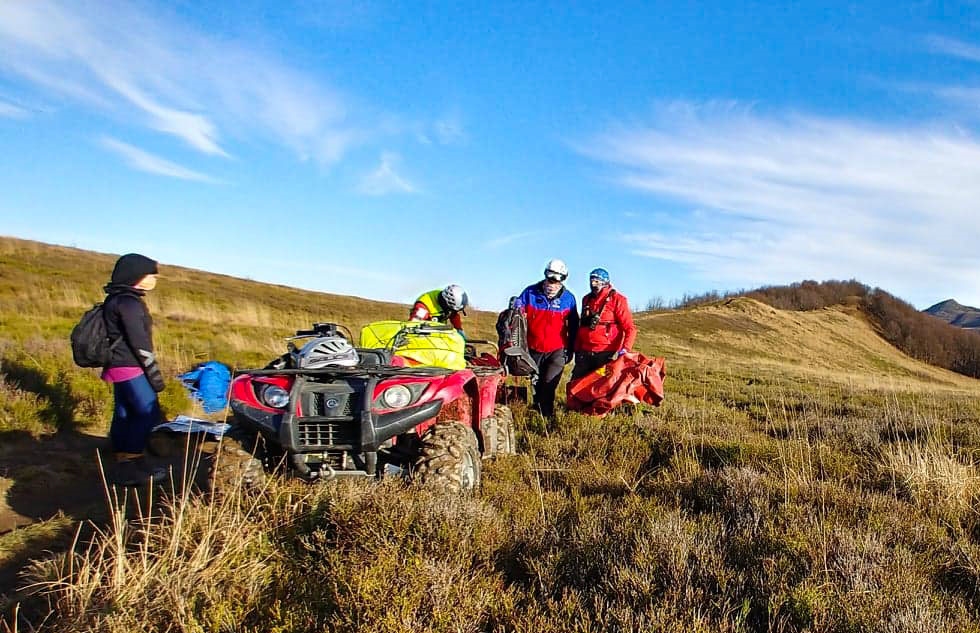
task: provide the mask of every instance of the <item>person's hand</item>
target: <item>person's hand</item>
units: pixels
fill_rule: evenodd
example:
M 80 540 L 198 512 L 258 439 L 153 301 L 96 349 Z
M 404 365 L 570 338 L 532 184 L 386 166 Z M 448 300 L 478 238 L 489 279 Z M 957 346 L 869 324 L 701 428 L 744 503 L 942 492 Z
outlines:
M 622 348 L 624 349 L 621 349 L 615 354 L 614 359 L 617 359 L 622 356 L 628 353 L 628 349 Z
M 157 393 L 163 392 L 166 387 L 165 381 L 160 373 L 153 373 L 148 376 L 148 380 L 153 390 Z
M 151 353 L 149 356 L 145 358 L 149 361 L 145 363 L 144 369 L 144 373 L 148 381 L 155 392 L 159 393 L 165 390 L 166 386 L 164 378 L 157 363 Z

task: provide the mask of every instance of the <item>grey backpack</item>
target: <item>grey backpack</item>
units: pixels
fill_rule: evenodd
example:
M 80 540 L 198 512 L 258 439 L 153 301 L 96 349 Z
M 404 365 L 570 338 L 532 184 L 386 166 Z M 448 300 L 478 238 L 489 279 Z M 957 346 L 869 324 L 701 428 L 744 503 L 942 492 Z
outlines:
M 517 297 L 512 297 L 508 308 L 499 313 L 496 327 L 498 335 L 499 359 L 509 375 L 521 377 L 536 375 L 538 371 L 538 366 L 530 354 L 527 342 L 527 334 L 528 328 L 525 316 L 518 310 L 513 307 Z

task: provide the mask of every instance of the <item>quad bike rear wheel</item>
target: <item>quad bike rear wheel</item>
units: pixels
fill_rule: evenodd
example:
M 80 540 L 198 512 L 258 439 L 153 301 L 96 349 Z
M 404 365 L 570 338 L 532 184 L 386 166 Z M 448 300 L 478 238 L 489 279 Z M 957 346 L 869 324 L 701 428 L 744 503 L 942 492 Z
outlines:
M 483 421 L 484 437 L 487 446 L 486 457 L 495 457 L 505 455 L 512 455 L 516 453 L 516 440 L 515 436 L 512 410 L 507 405 L 496 405 L 494 413 Z
M 435 424 L 421 438 L 421 445 L 413 469 L 414 480 L 423 485 L 441 488 L 454 492 L 471 492 L 479 487 L 481 479 L 481 462 L 477 439 L 472 429 L 458 422 L 448 421 Z
M 209 456 L 208 465 L 207 487 L 211 491 L 222 493 L 229 492 L 239 488 L 244 489 L 257 489 L 262 487 L 265 482 L 266 475 L 262 460 L 262 449 L 261 442 L 257 436 L 234 427 L 220 439 L 216 452 Z

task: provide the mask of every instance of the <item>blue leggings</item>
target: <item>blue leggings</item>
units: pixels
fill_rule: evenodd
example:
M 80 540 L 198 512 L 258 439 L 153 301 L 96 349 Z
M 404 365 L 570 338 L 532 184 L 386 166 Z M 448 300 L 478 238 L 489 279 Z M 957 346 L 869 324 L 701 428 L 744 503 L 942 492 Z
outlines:
M 157 396 L 144 374 L 127 381 L 114 383 L 114 413 L 110 428 L 110 436 L 114 452 L 120 453 L 143 453 L 147 437 L 154 426 L 161 422 L 162 414 Z

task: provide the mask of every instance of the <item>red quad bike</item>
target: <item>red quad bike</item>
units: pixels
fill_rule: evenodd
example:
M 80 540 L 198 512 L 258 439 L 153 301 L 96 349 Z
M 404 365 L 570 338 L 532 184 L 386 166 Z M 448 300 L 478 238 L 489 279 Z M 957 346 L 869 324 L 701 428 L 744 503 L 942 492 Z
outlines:
M 507 406 L 497 404 L 498 390 L 505 376 L 501 366 L 472 366 L 459 370 L 409 365 L 389 349 L 354 349 L 335 324 L 317 323 L 312 330 L 299 331 L 293 339 L 311 339 L 300 349 L 290 341 L 289 352 L 262 369 L 242 372 L 231 384 L 230 406 L 234 415 L 231 429 L 222 439 L 210 463 L 209 481 L 216 490 L 240 485 L 256 486 L 264 482 L 266 471 L 281 463 L 295 475 L 310 481 L 349 476 L 375 477 L 387 473 L 407 474 L 416 481 L 462 492 L 475 490 L 481 482 L 481 459 L 515 452 L 512 412 Z M 445 330 L 444 326 L 413 323 L 412 336 Z

